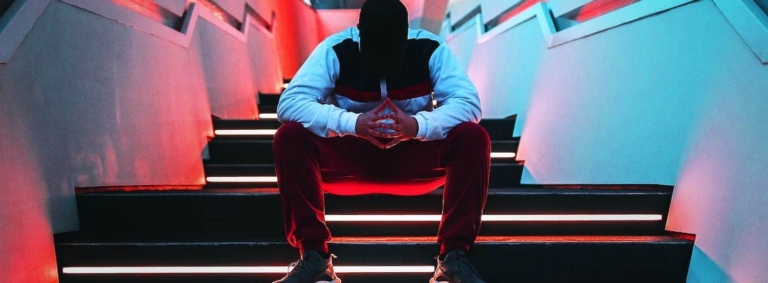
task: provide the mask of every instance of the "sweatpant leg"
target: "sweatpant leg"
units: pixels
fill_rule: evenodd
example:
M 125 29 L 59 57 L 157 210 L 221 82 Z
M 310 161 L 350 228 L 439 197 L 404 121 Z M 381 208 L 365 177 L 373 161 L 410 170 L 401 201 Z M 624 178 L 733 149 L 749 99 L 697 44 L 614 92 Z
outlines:
M 441 255 L 453 250 L 462 250 L 467 251 L 474 242 L 480 230 L 482 213 L 487 199 L 490 171 L 490 159 L 491 145 L 489 136 L 486 130 L 476 123 L 463 123 L 452 129 L 442 144 L 443 148 L 441 162 L 445 164 L 446 172 L 446 181 L 444 186 L 442 219 L 438 233 L 438 240 Z
M 327 243 L 331 238 L 330 232 L 325 224 L 324 201 L 319 164 L 320 151 L 317 143 L 320 138 L 307 130 L 299 123 L 291 122 L 283 125 L 276 132 L 273 142 L 273 148 L 278 186 L 283 207 L 284 227 L 288 242 L 293 246 L 300 249 L 301 255 L 306 250 L 313 250 L 328 253 Z
M 302 254 L 306 250 L 328 252 L 327 242 L 331 239 L 331 234 L 325 223 L 324 179 L 341 180 L 362 180 L 378 169 L 376 161 L 384 151 L 372 145 L 369 141 L 353 136 L 322 138 L 310 132 L 300 124 L 295 122 L 282 125 L 275 134 L 273 144 L 278 185 L 283 207 L 284 227 L 288 242 L 293 246 L 299 248 Z

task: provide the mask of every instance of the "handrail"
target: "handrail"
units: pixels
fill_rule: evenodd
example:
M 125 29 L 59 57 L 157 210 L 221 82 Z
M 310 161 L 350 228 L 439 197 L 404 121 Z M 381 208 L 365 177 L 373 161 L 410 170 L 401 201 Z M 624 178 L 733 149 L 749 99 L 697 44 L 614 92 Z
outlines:
M 613 28 L 664 11 L 678 7 L 697 0 L 643 0 L 611 12 L 586 22 L 581 23 L 559 31 L 555 26 L 556 18 L 553 14 L 549 3 L 541 2 L 531 6 L 514 16 L 492 28 L 488 28 L 486 23 L 492 19 L 485 19 L 481 4 L 453 24 L 450 11 L 447 15 L 443 26 L 451 28 L 448 34 L 449 41 L 457 31 L 462 30 L 466 24 L 475 24 L 477 29 L 477 44 L 483 44 L 502 33 L 523 23 L 533 18 L 537 18 L 547 45 L 551 48 Z M 518 1 L 512 4 L 519 4 Z
M 115 21 L 182 46 L 188 48 L 197 26 L 198 19 L 202 18 L 241 41 L 246 42 L 250 29 L 255 28 L 273 39 L 277 24 L 276 13 L 272 10 L 272 17 L 268 20 L 262 18 L 250 4 L 245 3 L 247 12 L 243 14 L 242 25 L 237 28 L 220 19 L 210 10 L 197 3 L 190 3 L 183 15 L 183 24 L 179 31 L 136 13 L 111 1 L 101 0 L 97 1 L 89 0 L 56 0 L 61 2 Z M 54 0 L 16 0 L 17 2 L 0 20 L 6 24 L 0 27 L 0 65 L 8 62 L 39 17 L 50 3 Z
M 714 0 L 715 4 L 750 48 L 760 60 L 763 63 L 768 63 L 768 11 L 763 11 L 753 0 Z

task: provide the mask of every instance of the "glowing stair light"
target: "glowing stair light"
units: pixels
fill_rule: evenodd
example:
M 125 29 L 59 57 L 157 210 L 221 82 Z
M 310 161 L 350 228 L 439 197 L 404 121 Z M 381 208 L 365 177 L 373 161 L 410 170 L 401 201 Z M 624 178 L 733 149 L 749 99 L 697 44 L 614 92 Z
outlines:
M 662 220 L 662 215 L 656 214 L 567 214 L 537 215 L 482 215 L 482 221 L 491 222 L 528 222 L 541 221 L 545 222 L 568 221 L 658 221 Z M 326 215 L 325 221 L 330 222 L 433 222 L 441 220 L 441 215 Z
M 277 177 L 273 176 L 234 176 L 230 177 L 206 177 L 207 182 L 212 183 L 230 182 L 239 183 L 273 183 L 277 182 Z
M 260 113 L 259 116 L 260 119 L 277 119 L 278 117 L 276 113 Z
M 215 130 L 214 133 L 215 135 L 226 136 L 265 136 L 274 135 L 277 130 L 275 129 L 265 129 L 245 130 L 241 129 L 239 130 Z
M 278 267 L 256 266 L 192 266 L 188 267 L 176 266 L 159 266 L 155 267 L 63 267 L 63 274 L 271 274 L 275 273 L 280 274 L 285 273 L 289 270 L 283 266 Z M 337 273 L 430 273 L 434 272 L 434 266 L 335 266 L 334 268 Z
M 492 152 L 490 157 L 493 158 L 514 158 L 516 157 L 516 153 L 514 152 Z

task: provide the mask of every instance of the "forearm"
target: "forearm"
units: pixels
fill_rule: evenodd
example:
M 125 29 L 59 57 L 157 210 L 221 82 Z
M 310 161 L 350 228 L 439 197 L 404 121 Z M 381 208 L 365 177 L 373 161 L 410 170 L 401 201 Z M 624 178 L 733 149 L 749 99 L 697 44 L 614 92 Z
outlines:
M 355 134 L 355 126 L 357 118 L 360 114 L 349 112 L 334 105 L 326 104 L 297 97 L 286 97 L 280 101 L 278 108 L 278 120 L 283 123 L 288 122 L 296 122 L 300 123 L 311 132 L 321 137 L 328 137 L 341 136 Z
M 433 111 L 423 111 L 413 115 L 418 124 L 418 133 L 415 138 L 425 141 L 445 139 L 450 131 L 455 127 L 462 123 L 469 122 L 478 123 L 481 117 L 480 105 L 476 100 L 456 98 L 450 99 L 445 103 Z

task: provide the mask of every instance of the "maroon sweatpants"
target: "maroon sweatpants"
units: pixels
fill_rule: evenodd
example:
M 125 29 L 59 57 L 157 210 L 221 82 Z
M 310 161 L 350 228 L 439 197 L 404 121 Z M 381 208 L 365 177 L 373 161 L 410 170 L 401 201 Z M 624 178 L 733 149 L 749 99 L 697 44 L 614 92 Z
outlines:
M 289 243 L 302 252 L 309 249 L 329 253 L 327 243 L 331 238 L 331 233 L 325 223 L 324 191 L 334 194 L 351 195 L 379 193 L 401 195 L 416 195 L 428 193 L 444 182 L 443 213 L 437 239 L 442 253 L 453 250 L 468 250 L 475 240 L 480 229 L 482 213 L 487 197 L 490 167 L 490 139 L 484 128 L 474 123 L 463 123 L 452 129 L 445 140 L 423 142 L 416 140 L 404 141 L 389 149 L 380 149 L 366 140 L 353 136 L 322 138 L 310 132 L 298 123 L 292 122 L 281 125 L 274 137 L 274 151 L 278 184 L 283 207 L 285 231 Z

